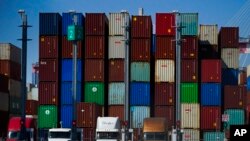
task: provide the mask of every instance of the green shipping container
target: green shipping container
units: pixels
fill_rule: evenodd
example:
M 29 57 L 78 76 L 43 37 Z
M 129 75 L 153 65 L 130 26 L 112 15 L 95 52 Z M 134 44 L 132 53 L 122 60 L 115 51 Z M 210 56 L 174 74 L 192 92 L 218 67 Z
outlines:
M 224 115 L 225 114 L 229 116 L 229 118 L 228 122 L 224 122 L 224 129 L 230 130 L 228 129 L 230 129 L 230 125 L 244 125 L 245 121 L 245 114 L 243 109 L 228 109 L 224 111 Z
M 58 120 L 58 110 L 56 106 L 54 105 L 40 105 L 38 109 L 38 128 L 57 128 Z
M 181 35 L 190 35 L 197 36 L 198 34 L 198 13 L 182 13 L 180 14 L 181 24 L 182 28 L 183 26 L 181 33 Z
M 104 88 L 104 83 L 100 82 L 89 82 L 85 83 L 85 97 L 84 101 L 86 102 L 95 103 L 100 105 L 104 105 L 105 98 L 104 93 L 105 95 Z
M 146 62 L 132 62 L 131 65 L 131 81 L 149 82 L 150 82 L 150 63 Z
M 224 141 L 225 136 L 224 132 L 204 132 L 203 135 L 203 141 Z
M 181 103 L 198 103 L 198 83 L 181 83 Z

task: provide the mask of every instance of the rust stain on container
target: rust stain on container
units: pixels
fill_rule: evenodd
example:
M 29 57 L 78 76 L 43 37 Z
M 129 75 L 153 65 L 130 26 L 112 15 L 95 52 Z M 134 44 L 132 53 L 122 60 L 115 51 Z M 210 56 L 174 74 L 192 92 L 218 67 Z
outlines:
M 108 116 L 113 117 L 119 117 L 119 118 L 123 123 L 124 119 L 124 106 L 122 105 L 112 105 L 114 106 L 109 106 L 108 109 Z
M 85 58 L 89 59 L 94 58 L 101 58 L 103 59 L 108 56 L 106 56 L 107 51 L 107 47 L 105 39 L 105 36 L 86 36 L 85 39 L 86 40 L 85 45 L 86 43 L 85 48 Z
M 58 105 L 58 82 L 41 82 L 40 80 L 39 85 L 39 104 L 42 105 Z
M 85 62 L 85 74 L 84 72 L 85 77 L 85 81 L 92 82 L 90 81 L 94 82 L 92 81 L 104 82 L 105 79 L 104 78 L 105 71 L 104 68 L 105 67 L 104 60 L 100 59 L 86 59 Z
M 39 58 L 58 58 L 59 56 L 59 43 L 60 41 L 58 36 L 40 36 L 39 39 Z
M 104 14 L 106 13 L 86 13 L 85 24 L 85 35 L 107 35 L 108 33 L 108 19 L 106 15 Z
M 173 106 L 175 103 L 175 83 L 155 83 L 155 93 L 154 97 L 155 101 L 154 105 L 169 105 Z
M 154 116 L 157 117 L 162 117 L 166 118 L 167 121 L 168 129 L 172 129 L 172 126 L 174 126 L 174 122 L 175 116 L 174 106 L 155 106 L 154 109 Z
M 124 60 L 122 59 L 110 59 L 109 62 L 109 82 L 123 82 L 124 80 Z
M 181 51 L 181 55 L 182 59 L 197 59 L 198 57 L 198 39 L 197 37 L 189 36 L 183 36 L 182 39 L 183 39 L 182 44 Z
M 131 31 L 131 37 L 134 38 L 151 38 L 152 34 L 152 23 L 151 16 L 132 16 Z
M 9 78 L 16 80 L 21 80 L 21 65 L 17 63 L 7 60 L 0 60 L 0 74 L 7 76 Z
M 156 39 L 156 45 L 155 58 L 158 59 L 175 59 L 175 37 L 169 36 L 157 36 Z
M 184 61 L 184 58 L 181 62 L 181 82 L 198 82 L 198 61 L 194 59 L 185 59 Z
M 37 115 L 38 103 L 38 101 L 34 100 L 26 100 L 26 115 Z
M 220 83 L 221 81 L 221 60 L 219 59 L 205 59 L 207 60 L 202 60 L 201 63 L 201 82 L 216 82 Z
M 72 42 L 67 40 L 67 36 L 63 36 L 62 39 L 62 58 L 72 58 L 73 54 L 73 44 Z M 83 48 L 82 44 L 83 46 L 83 42 L 82 41 L 78 41 L 77 44 L 77 58 L 82 58 L 82 49 L 83 51 L 82 47 Z
M 219 34 L 219 46 L 222 48 L 238 48 L 239 46 L 239 27 L 221 27 Z
M 207 106 L 205 107 L 201 107 L 201 123 L 200 128 L 203 130 L 219 130 L 221 126 L 221 108 L 219 107 L 211 106 Z
M 39 81 L 58 81 L 59 74 L 58 73 L 58 59 L 40 59 L 39 68 Z
M 247 91 L 246 86 L 233 86 L 228 85 L 224 86 L 224 107 L 225 109 L 238 108 L 242 108 L 244 109 L 246 105 L 247 97 Z
M 131 42 L 131 61 L 150 61 L 151 53 L 151 40 L 149 39 L 132 39 Z

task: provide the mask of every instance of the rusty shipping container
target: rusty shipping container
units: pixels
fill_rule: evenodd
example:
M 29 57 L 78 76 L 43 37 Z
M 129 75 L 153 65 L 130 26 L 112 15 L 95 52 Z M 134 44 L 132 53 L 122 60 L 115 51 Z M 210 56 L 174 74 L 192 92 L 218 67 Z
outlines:
M 222 48 L 238 48 L 239 46 L 239 27 L 221 27 L 219 34 L 219 46 Z
M 238 69 L 239 67 L 239 57 L 240 53 L 238 48 L 223 48 L 221 49 L 221 53 L 222 67 L 225 68 L 231 68 Z
M 174 126 L 175 120 L 175 113 L 174 106 L 154 106 L 154 117 L 162 117 L 166 118 L 168 127 L 168 129 L 172 129 L 172 126 Z
M 0 92 L 8 93 L 9 92 L 8 85 L 9 81 L 8 77 L 2 74 L 0 74 Z
M 96 127 L 92 127 L 94 128 L 84 128 L 83 131 L 83 141 L 94 141 L 96 136 L 96 132 L 94 131 L 96 131 Z
M 156 60 L 155 65 L 155 82 L 175 82 L 175 62 L 174 60 L 160 59 L 158 60 Z
M 26 111 L 26 115 L 37 115 L 38 107 L 38 101 L 34 100 L 26 100 L 26 109 L 25 109 Z
M 62 39 L 62 58 L 72 58 L 73 54 L 73 44 L 72 42 L 67 40 L 67 36 L 63 36 Z M 77 44 L 77 58 L 83 58 L 83 52 L 82 54 L 83 48 L 83 43 L 82 41 L 78 41 Z
M 40 80 L 39 85 L 39 104 L 42 105 L 58 105 L 59 100 L 58 95 L 59 92 L 57 91 L 59 90 L 58 87 L 58 82 L 41 82 Z
M 201 115 L 200 114 L 201 118 L 200 116 L 201 122 L 200 129 L 205 130 L 220 130 L 221 126 L 221 107 L 217 106 L 203 106 L 205 107 L 201 107 L 200 113 Z
M 85 20 L 85 35 L 107 35 L 108 33 L 108 19 L 106 15 L 104 14 L 106 13 L 86 13 Z
M 0 74 L 7 76 L 9 78 L 17 80 L 21 80 L 21 65 L 17 63 L 7 60 L 0 60 Z
M 151 53 L 151 39 L 145 39 L 141 38 L 143 39 L 131 39 L 131 47 L 130 49 L 131 61 L 148 61 L 148 62 L 150 61 Z
M 109 52 L 108 53 L 109 59 L 115 58 L 114 59 L 120 58 L 123 59 L 125 58 L 125 46 L 124 37 L 122 36 L 109 36 L 109 44 L 108 48 Z
M 181 58 L 184 59 L 197 59 L 198 57 L 198 38 L 195 36 L 182 36 L 183 42 L 182 40 L 181 53 Z
M 156 13 L 156 35 L 159 36 L 175 36 L 176 32 L 175 34 L 175 15 L 172 13 Z
M 119 117 L 119 118 L 123 123 L 124 119 L 124 105 L 111 105 L 113 106 L 109 106 L 108 109 L 108 116 L 113 117 Z
M 200 105 L 198 104 L 181 104 L 181 128 L 192 128 L 196 129 L 200 128 Z
M 152 23 L 151 16 L 132 16 L 131 23 L 132 21 L 131 26 L 131 37 L 134 38 L 151 38 L 152 34 Z
M 208 59 L 204 60 L 201 60 L 201 81 L 202 83 L 207 82 L 211 82 L 220 83 L 221 81 L 221 60 L 219 59 Z
M 18 47 L 10 43 L 0 43 L 0 60 L 9 60 L 15 62 L 19 64 L 21 64 L 21 49 Z
M 61 55 L 59 55 L 60 51 L 60 40 L 59 36 L 40 36 L 39 39 L 39 58 L 57 58 Z
M 105 36 L 85 36 L 85 58 L 87 59 L 96 58 L 103 59 L 107 57 L 106 55 L 107 53 L 107 48 Z
M 202 25 L 201 23 L 200 28 L 199 39 L 199 43 L 202 45 L 218 45 L 218 26 L 217 24 L 213 25 Z
M 105 68 L 104 60 L 100 59 L 86 59 L 85 62 L 85 70 L 84 68 L 85 72 L 84 74 L 85 76 L 85 81 L 91 82 L 96 81 L 100 82 L 104 82 L 105 78 L 104 80 L 105 71 L 104 66 Z
M 39 68 L 39 81 L 58 81 L 59 78 L 58 59 L 40 59 Z
M 227 109 L 238 108 L 242 108 L 244 109 L 246 105 L 247 97 L 247 93 L 246 86 L 235 86 L 228 85 L 224 86 L 224 108 Z
M 184 61 L 184 58 L 181 62 L 181 82 L 198 82 L 198 61 L 194 59 L 185 59 Z
M 120 82 L 124 81 L 124 60 L 122 59 L 110 59 L 109 62 L 109 82 Z
M 175 103 L 175 83 L 155 83 L 155 90 L 154 101 L 154 105 L 158 106 L 159 105 L 166 105 L 173 106 Z
M 156 45 L 155 58 L 158 59 L 171 59 L 175 60 L 175 37 L 169 36 L 157 36 L 156 39 Z

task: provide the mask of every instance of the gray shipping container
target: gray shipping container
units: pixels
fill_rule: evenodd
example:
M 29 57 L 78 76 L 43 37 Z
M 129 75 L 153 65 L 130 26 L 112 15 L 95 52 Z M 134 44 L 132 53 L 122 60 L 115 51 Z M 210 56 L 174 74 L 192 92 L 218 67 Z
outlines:
M 217 24 L 215 25 L 200 25 L 199 32 L 200 32 L 199 34 L 200 44 L 205 45 L 218 45 L 218 26 Z
M 109 16 L 109 35 L 124 35 L 124 27 L 127 20 L 127 26 L 129 23 L 129 14 L 127 13 L 110 13 Z M 125 20 L 126 18 L 126 22 Z
M 225 68 L 232 68 L 236 69 L 239 68 L 239 49 L 237 48 L 223 48 L 221 49 L 221 53 L 222 67 Z
M 108 53 L 109 59 L 114 58 L 125 58 L 125 50 L 124 37 L 122 36 L 109 36 L 109 51 Z
M 9 92 L 10 96 L 19 97 L 21 97 L 21 81 L 13 80 L 14 79 L 9 79 Z
M 19 64 L 21 64 L 21 49 L 17 47 L 12 44 L 8 43 L 0 43 L 0 60 L 9 60 L 15 62 Z

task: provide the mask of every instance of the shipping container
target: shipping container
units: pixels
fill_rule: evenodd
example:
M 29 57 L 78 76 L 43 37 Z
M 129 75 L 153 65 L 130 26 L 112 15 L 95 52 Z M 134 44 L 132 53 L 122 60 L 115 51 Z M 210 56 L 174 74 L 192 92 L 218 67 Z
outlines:
M 172 129 L 173 125 L 174 127 L 175 121 L 175 115 L 174 106 L 154 106 L 154 117 L 162 117 L 166 118 L 167 122 L 168 130 Z
M 0 107 L 0 111 L 9 111 L 9 94 L 7 93 L 0 92 L 0 100 L 1 98 Z
M 222 98 L 221 88 L 221 84 L 219 83 L 201 83 L 201 105 L 204 106 L 221 106 Z
M 198 61 L 194 59 L 185 59 L 181 60 L 181 82 L 198 82 Z
M 199 96 L 198 95 L 198 83 L 181 83 L 180 86 L 181 99 L 181 103 L 198 103 Z
M 196 129 L 184 129 L 183 132 L 183 137 L 184 141 L 200 141 L 200 130 Z
M 40 36 L 39 39 L 39 58 L 59 58 L 60 56 L 59 54 L 61 49 L 59 48 L 61 48 L 60 43 L 60 38 L 57 36 Z
M 57 106 L 53 105 L 40 105 L 38 108 L 38 128 L 57 128 L 58 120 L 58 111 Z
M 225 138 L 225 133 L 223 132 L 203 132 L 203 141 L 226 141 L 224 140 Z
M 132 125 L 131 128 L 142 128 L 143 124 L 144 117 L 145 118 L 151 117 L 150 116 L 150 107 L 148 106 L 131 106 L 130 109 L 131 119 L 132 117 L 131 122 Z
M 73 117 L 72 119 L 73 111 L 73 105 L 62 105 L 61 108 L 61 118 L 60 116 L 61 125 L 62 127 L 60 128 L 70 128 L 72 127 L 72 123 Z
M 154 105 L 169 105 L 173 106 L 175 103 L 175 83 L 155 83 L 155 89 L 154 87 L 155 91 L 154 100 Z
M 108 96 L 108 105 L 122 105 L 124 104 L 125 94 L 125 83 L 109 83 Z
M 175 14 L 171 13 L 156 13 L 156 35 L 159 36 L 174 36 L 176 34 L 175 31 Z
M 0 84 L 1 88 L 0 86 L 0 92 L 9 93 L 8 85 L 9 83 L 8 84 L 9 80 L 8 77 L 2 74 L 0 74 Z
M 199 45 L 199 50 L 198 48 L 199 55 L 199 59 L 220 59 L 220 55 L 218 45 Z
M 207 82 L 212 82 L 217 83 L 215 82 L 220 83 L 221 81 L 221 60 L 219 59 L 208 59 L 204 60 L 201 60 L 201 81 L 202 83 Z
M 114 36 L 121 35 L 125 35 L 124 28 L 124 27 L 127 23 L 128 27 L 129 25 L 130 18 L 129 13 L 109 13 L 109 35 L 116 35 Z
M 155 58 L 158 59 L 171 59 L 175 60 L 175 37 L 169 36 L 156 36 L 156 45 Z
M 250 105 L 249 103 L 246 107 L 246 123 L 249 124 L 250 124 Z
M 161 59 L 160 61 L 160 59 L 155 61 L 155 82 L 175 82 L 175 61 L 173 60 L 165 60 Z
M 142 137 L 143 138 L 142 130 L 141 126 L 140 128 L 134 128 L 133 131 L 133 141 L 141 141 Z
M 18 47 L 10 43 L 0 43 L 0 60 L 9 60 L 15 62 L 19 64 L 21 64 L 21 49 Z
M 62 58 L 71 58 L 72 60 L 73 56 L 73 43 L 72 41 L 68 41 L 67 38 L 67 36 L 63 36 L 62 39 Z M 82 41 L 78 41 L 77 44 L 77 57 L 78 59 L 82 59 L 83 57 L 83 46 L 84 42 Z
M 19 97 L 10 96 L 9 99 L 9 114 L 12 115 L 17 115 L 17 116 L 21 115 L 21 98 Z
M 222 48 L 238 48 L 239 46 L 239 27 L 221 27 L 219 34 L 219 46 Z
M 59 70 L 58 59 L 40 59 L 39 68 L 39 81 L 58 81 L 59 77 Z
M 12 79 L 9 79 L 9 86 L 8 84 L 9 92 L 10 96 L 19 97 L 21 97 L 21 81 L 17 81 Z
M 146 82 L 150 82 L 150 63 L 146 62 L 132 62 L 130 65 L 130 69 L 131 69 L 130 73 L 131 73 L 130 77 L 130 81 L 137 81 Z
M 124 71 L 124 64 L 125 66 L 124 62 L 126 62 L 122 59 L 110 59 L 109 62 L 109 82 L 121 82 L 125 80 Z
M 107 44 L 106 39 L 106 37 L 104 36 L 85 36 L 85 58 L 88 59 L 97 59 L 95 58 L 103 59 L 107 57 L 107 50 L 108 52 L 107 48 L 109 46 L 105 45 Z
M 246 85 L 247 83 L 247 72 L 244 70 L 239 70 L 238 77 L 238 85 Z
M 133 14 L 132 18 L 131 29 L 131 37 L 134 38 L 151 38 L 152 34 L 152 23 L 151 16 L 134 16 Z
M 62 31 L 62 18 L 60 14 L 58 13 L 39 13 L 39 35 L 61 35 Z
M 9 112 L 5 111 L 1 111 L 0 109 L 0 116 L 1 114 L 0 118 L 0 122 L 1 120 L 0 125 L 0 132 L 3 137 L 7 137 L 7 131 L 9 119 Z
M 85 60 L 85 64 L 84 75 L 85 81 L 97 81 L 104 82 L 105 78 L 104 80 L 105 71 L 104 66 L 105 68 L 104 60 L 100 59 L 87 59 Z
M 249 77 L 250 75 L 250 65 L 248 65 L 247 68 L 247 77 Z
M 217 24 L 213 25 L 202 25 L 201 23 L 199 30 L 199 43 L 202 45 L 218 45 L 218 26 Z
M 236 69 L 239 68 L 239 49 L 237 48 L 223 48 L 221 49 L 221 53 L 222 67 L 225 68 L 232 68 Z
M 199 104 L 181 104 L 181 128 L 192 128 L 196 129 L 200 128 L 200 108 Z
M 42 104 L 47 105 L 57 105 L 59 104 L 58 97 L 59 97 L 58 94 L 58 82 L 39 82 L 39 104 L 44 105 Z
M 62 73 L 61 73 L 62 75 L 61 80 L 64 81 L 73 81 L 73 59 L 62 59 Z M 81 82 L 82 80 L 82 61 L 81 59 L 77 59 L 77 68 L 76 73 L 77 81 Z
M 198 13 L 180 13 L 180 21 L 181 27 L 185 27 L 186 28 L 182 28 L 181 35 L 186 35 L 197 36 L 198 34 Z
M 250 105 L 250 91 L 247 91 L 247 101 L 246 99 L 247 105 Z M 250 109 L 249 110 L 250 112 Z
M 74 17 L 73 17 L 71 13 L 62 13 L 62 35 L 67 35 L 68 30 L 68 26 L 73 25 L 75 24 L 73 20 Z M 78 17 L 77 18 L 76 26 L 77 24 L 77 26 L 81 26 L 84 27 L 84 17 L 82 13 L 74 13 L 74 16 Z
M 247 97 L 247 91 L 245 86 L 237 86 L 228 85 L 224 86 L 224 107 L 225 109 L 236 108 L 240 108 L 244 109 L 246 105 Z
M 105 103 L 106 98 L 105 95 L 104 83 L 100 82 L 86 82 L 84 88 L 85 88 L 84 93 L 84 97 L 85 95 L 84 100 L 86 102 L 90 102 L 95 103 L 100 105 L 104 105 Z
M 61 82 L 61 104 L 67 105 L 68 104 L 73 104 L 73 82 Z M 83 94 L 82 89 L 82 84 L 81 82 L 77 82 L 76 87 L 76 102 L 81 102 L 82 92 Z
M 37 115 L 38 114 L 37 110 L 38 112 L 38 101 L 34 100 L 26 100 L 26 110 L 25 108 L 26 112 L 26 115 Z
M 181 58 L 184 59 L 198 59 L 198 39 L 195 35 L 194 37 L 192 36 L 182 36 L 183 41 L 181 43 Z
M 108 19 L 105 14 L 106 13 L 86 13 L 85 16 L 86 17 L 85 20 L 85 35 L 107 35 L 108 33 Z
M 225 85 L 238 85 L 238 77 L 239 71 L 238 69 L 228 68 L 226 69 L 222 69 L 222 84 Z
M 224 114 L 229 116 L 229 120 L 228 122 L 224 122 L 224 131 L 225 129 L 229 130 L 230 129 L 230 125 L 244 125 L 245 123 L 245 113 L 244 109 L 228 109 L 224 111 Z
M 124 36 L 109 36 L 109 44 L 108 48 L 109 52 L 108 53 L 109 59 L 111 59 L 116 58 L 114 59 L 120 58 L 124 59 L 125 57 L 125 47 Z
M 21 65 L 17 63 L 7 60 L 0 60 L 0 74 L 4 75 L 11 79 L 20 80 L 21 80 Z
M 96 132 L 95 133 L 96 127 L 91 127 L 93 128 L 83 128 L 83 140 L 86 141 L 94 141 L 95 140 Z
M 218 107 L 212 106 L 202 106 L 200 112 L 200 120 L 201 118 L 200 125 L 200 129 L 205 130 L 220 130 L 221 126 L 221 107 L 217 106 Z
M 109 106 L 108 109 L 108 116 L 111 117 L 119 117 L 119 118 L 121 121 L 122 123 L 124 120 L 124 105 L 111 105 L 113 106 Z
M 130 50 L 131 61 L 145 61 L 149 62 L 151 57 L 151 45 L 152 45 L 150 37 L 149 39 L 142 39 L 144 38 L 137 39 L 133 39 L 132 37 L 131 41 L 131 45 Z
M 27 96 L 27 100 L 34 100 L 38 101 L 38 89 L 39 88 L 35 87 L 30 90 L 32 91 L 28 93 Z
M 130 105 L 133 106 L 150 106 L 151 102 L 150 103 L 151 96 L 150 87 L 150 83 L 133 82 L 131 82 L 130 85 Z

